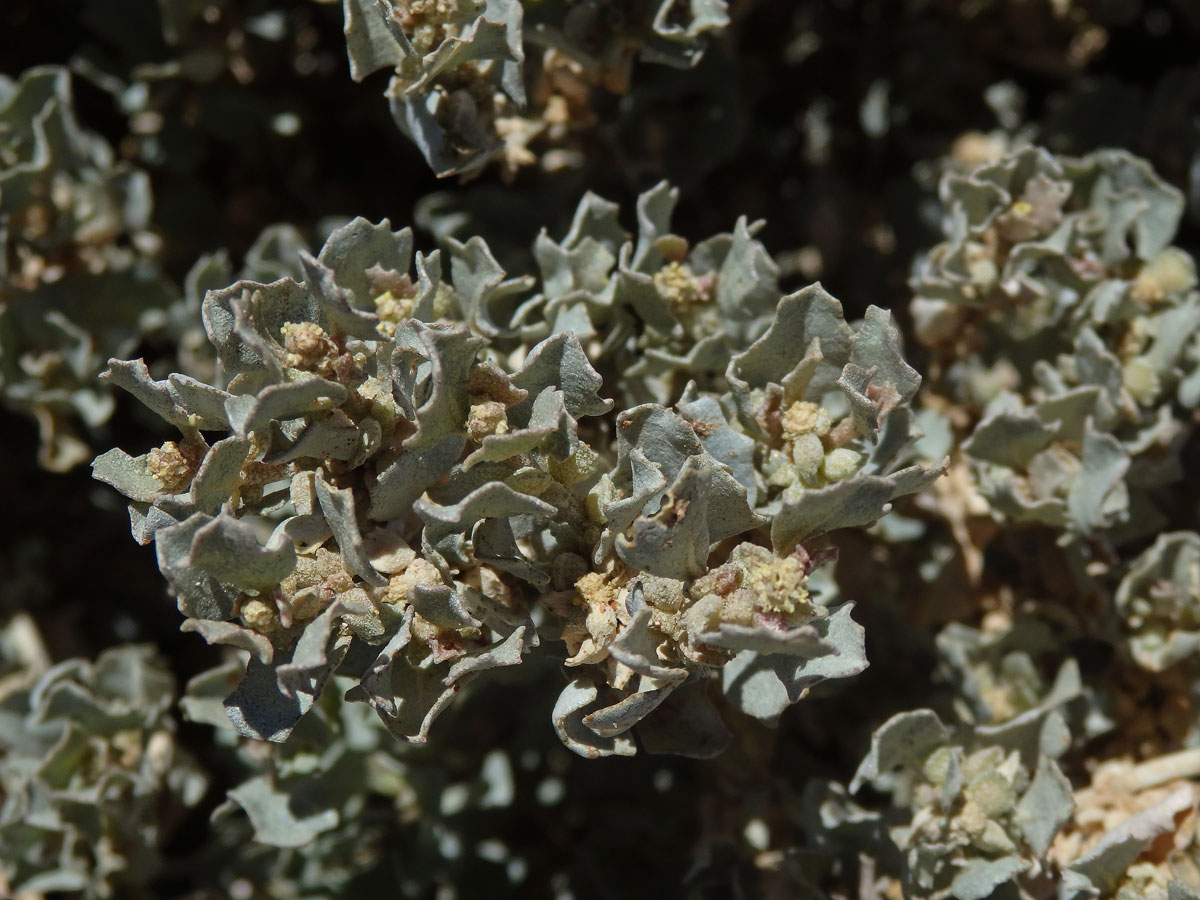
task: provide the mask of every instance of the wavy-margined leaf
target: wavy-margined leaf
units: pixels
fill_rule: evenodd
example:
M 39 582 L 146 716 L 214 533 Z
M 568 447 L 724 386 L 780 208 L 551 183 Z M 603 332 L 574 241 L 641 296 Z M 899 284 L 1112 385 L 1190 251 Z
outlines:
M 690 390 L 685 392 L 685 397 L 676 407 L 696 434 L 702 447 L 717 462 L 726 466 L 745 491 L 747 503 L 752 509 L 758 503 L 758 486 L 755 475 L 754 444 L 753 438 L 732 429 L 718 401 L 712 397 L 697 397 L 689 400 Z
M 599 690 L 587 677 L 579 677 L 566 686 L 560 694 L 554 706 L 552 717 L 555 729 L 560 739 L 570 749 L 581 756 L 593 759 L 606 756 L 633 756 L 636 752 L 636 744 L 624 733 L 611 736 L 602 736 L 584 724 L 585 716 L 599 706 Z
M 434 663 L 431 657 L 410 652 L 412 612 L 406 614 L 401 626 L 367 669 L 359 684 L 349 691 L 346 700 L 369 702 L 392 735 L 416 743 L 425 743 L 434 720 L 467 680 L 488 669 L 519 664 L 525 649 L 530 645 L 525 628 L 517 628 L 506 637 L 492 645 L 469 653 L 453 663 Z
M 889 719 L 873 734 L 869 752 L 859 766 L 850 784 L 851 792 L 857 791 L 859 787 L 899 767 L 912 764 L 921 760 L 934 749 L 944 744 L 949 738 L 949 732 L 936 714 L 927 708 L 898 714 Z
M 479 448 L 464 460 L 464 467 L 469 468 L 479 462 L 511 459 L 544 446 L 559 459 L 565 459 L 578 444 L 575 425 L 566 409 L 563 392 L 552 388 L 546 388 L 535 399 L 531 409 L 527 411 L 528 423 L 523 426 L 518 426 L 502 434 L 492 434 L 484 437 Z
M 1067 507 L 1073 521 L 1082 532 L 1090 532 L 1108 523 L 1112 518 L 1110 497 L 1122 480 L 1130 465 L 1129 455 L 1117 439 L 1110 435 L 1101 433 L 1089 425 L 1084 434 L 1080 471 L 1074 480 L 1067 495 Z
M 159 568 L 175 590 L 180 611 L 189 618 L 224 620 L 231 618 L 236 605 L 238 592 L 235 588 L 223 584 L 216 576 L 193 567 L 192 550 L 195 538 L 201 528 L 216 520 L 211 516 L 196 514 L 174 524 L 168 524 L 169 518 L 152 507 L 150 514 L 159 513 L 163 520 L 152 531 Z M 248 538 L 255 541 L 255 548 L 248 548 L 252 558 L 257 552 L 257 541 L 252 534 Z
M 416 585 L 409 592 L 409 599 L 413 607 L 422 618 L 437 627 L 451 630 L 479 628 L 482 623 L 475 619 L 465 607 L 462 595 L 452 587 L 444 584 L 434 586 Z
M 660 530 L 662 526 L 685 524 L 686 516 L 677 523 L 660 522 L 659 526 L 651 526 L 650 518 L 665 515 L 652 507 L 662 496 L 651 487 L 658 482 L 657 470 L 667 485 L 684 484 L 682 472 L 689 466 L 696 474 L 687 475 L 687 492 L 704 494 L 706 525 L 710 544 L 757 527 L 762 521 L 749 507 L 745 490 L 725 467 L 715 464 L 688 423 L 676 413 L 653 404 L 647 404 L 621 413 L 618 417 L 618 465 L 616 475 L 619 484 L 627 478 L 632 488 L 627 499 L 605 504 L 604 513 L 613 528 L 637 526 L 629 517 L 631 513 L 643 513 L 648 517 L 642 527 L 659 536 L 653 546 L 657 547 L 670 538 Z M 697 556 L 700 538 L 696 537 L 689 553 Z M 640 510 L 633 503 L 633 497 L 646 497 Z M 692 563 L 669 563 L 677 570 Z M 682 548 L 672 548 L 673 553 L 684 552 Z M 685 525 L 690 534 L 695 525 Z
M 636 728 L 637 738 L 646 752 L 654 754 L 669 754 L 701 759 L 713 758 L 724 752 L 732 737 L 715 705 L 706 693 L 707 686 L 702 680 L 695 680 L 679 686 L 657 706 L 653 715 L 641 721 Z
M 528 392 L 526 399 L 512 408 L 513 417 L 531 414 L 533 401 L 545 387 L 552 386 L 563 391 L 565 407 L 574 418 L 607 414 L 614 402 L 598 395 L 603 380 L 592 366 L 577 337 L 567 334 L 557 334 L 538 344 L 532 349 L 521 367 L 512 377 L 513 385 Z
M 1054 760 L 1043 755 L 1039 757 L 1033 779 L 1016 807 L 1015 818 L 1034 853 L 1040 858 L 1046 855 L 1056 835 L 1070 819 L 1074 809 L 1074 800 L 1070 783 Z
M 245 650 L 260 662 L 269 665 L 273 660 L 274 648 L 270 640 L 261 634 L 233 623 L 206 619 L 186 619 L 180 626 L 181 631 L 198 633 L 210 644 L 222 644 Z
M 850 363 L 865 369 L 876 369 L 872 383 L 880 393 L 877 399 L 884 400 L 891 406 L 905 404 L 912 400 L 921 384 L 921 377 L 905 360 L 901 352 L 900 333 L 892 319 L 891 313 L 874 306 L 868 306 L 862 323 L 854 332 L 851 342 Z
M 337 283 L 333 269 L 302 250 L 299 257 L 305 280 L 305 287 L 313 294 L 328 320 L 332 334 L 336 336 L 343 335 L 370 341 L 378 336 L 379 318 L 372 312 L 367 312 L 352 305 L 346 291 Z
M 377 587 L 386 586 L 387 580 L 372 565 L 365 549 L 356 511 L 356 503 L 352 489 L 335 487 L 319 472 L 315 482 L 316 496 L 326 520 L 332 532 L 348 570 L 368 583 Z
M 633 522 L 631 536 L 618 535 L 616 541 L 617 554 L 629 565 L 655 575 L 682 580 L 696 577 L 706 571 L 710 544 L 709 493 L 713 475 L 711 463 L 703 456 L 694 456 L 687 459 L 665 497 L 661 509 L 652 516 L 641 516 Z
M 269 284 L 241 280 L 222 290 L 210 290 L 203 300 L 202 313 L 205 329 L 226 378 L 261 379 L 266 376 L 278 381 L 282 374 L 277 357 L 283 349 L 277 343 L 286 323 L 311 322 L 328 331 L 329 321 L 320 305 L 306 288 L 289 277 Z
M 243 468 L 252 445 L 249 439 L 234 435 L 217 442 L 212 446 L 201 463 L 192 481 L 191 500 L 199 512 L 215 515 L 224 503 L 229 500 L 240 486 Z
M 416 406 L 416 432 L 404 441 L 404 448 L 415 453 L 429 450 L 452 434 L 465 433 L 469 402 L 466 389 L 470 371 L 482 341 L 461 327 L 443 328 L 428 326 L 419 323 L 414 327 L 417 337 L 431 366 L 428 378 L 427 398 Z
M 771 540 L 777 553 L 787 553 L 799 542 L 818 534 L 844 527 L 855 527 L 871 524 L 883 515 L 898 492 L 895 478 L 861 475 L 824 487 L 805 490 L 795 499 L 786 501 L 771 523 Z
M 150 474 L 147 467 L 148 454 L 133 458 L 117 447 L 97 457 L 92 464 L 93 477 L 116 488 L 120 493 L 129 499 L 146 503 L 150 503 L 159 498 L 165 491 L 164 483 L 158 478 Z
M 1002 412 L 983 420 L 963 445 L 963 449 L 973 457 L 1000 465 L 1016 468 L 1026 466 L 1034 455 L 1049 446 L 1057 432 L 1057 423 L 1047 424 L 1034 412 Z
M 335 827 L 339 820 L 337 812 L 330 809 L 306 811 L 304 793 L 282 790 L 267 776 L 258 776 L 229 791 L 228 796 L 244 809 L 254 829 L 256 840 L 271 846 L 297 848 L 307 846 L 321 833 Z
M 109 368 L 101 377 L 130 393 L 166 422 L 186 431 L 223 429 L 230 424 L 227 417 L 216 404 L 217 399 L 223 404 L 228 396 L 225 392 L 179 376 L 156 382 L 151 377 L 143 360 L 124 361 L 114 359 L 109 361 Z
M 295 552 L 291 540 L 279 539 L 265 546 L 260 543 L 252 527 L 223 510 L 219 515 L 196 528 L 192 537 L 190 549 L 183 563 L 188 569 L 193 567 L 218 579 L 223 583 L 247 589 L 262 591 L 271 589 L 291 573 L 295 565 Z
M 1160 836 L 1174 832 L 1177 828 L 1177 817 L 1194 807 L 1196 800 L 1194 792 L 1190 786 L 1181 786 L 1150 807 L 1135 814 L 1106 832 L 1097 845 L 1067 867 L 1059 893 L 1061 900 L 1107 895 L 1113 891 L 1131 864 Z
M 865 630 L 850 616 L 854 603 L 846 603 L 826 617 L 817 619 L 806 627 L 793 646 L 785 640 L 789 632 L 779 632 L 765 642 L 752 634 L 750 644 L 743 643 L 738 633 L 725 633 L 726 646 L 740 651 L 722 670 L 721 679 L 724 692 L 743 712 L 768 722 L 774 722 L 786 707 L 797 702 L 813 687 L 827 679 L 852 677 L 864 671 L 868 664 L 865 649 Z
M 413 241 L 411 229 L 405 227 L 393 233 L 389 220 L 383 219 L 376 225 L 362 217 L 358 217 L 330 233 L 316 260 L 331 272 L 335 283 L 348 292 L 352 309 L 370 311 L 375 297 L 385 289 L 376 287 L 377 281 L 372 279 L 372 274 L 380 275 L 407 276 L 412 261 Z
M 404 451 L 382 469 L 369 489 L 371 503 L 368 510 L 369 517 L 377 521 L 389 521 L 406 513 L 423 493 L 443 476 L 459 458 L 467 440 L 465 433 L 453 433 L 447 435 L 432 446 L 420 452 Z
M 281 688 L 277 675 L 278 667 L 288 662 L 292 656 L 290 651 L 276 651 L 270 666 L 253 657 L 248 661 L 245 673 L 237 688 L 223 701 L 228 717 L 239 734 L 256 739 L 279 743 L 286 741 L 297 723 L 311 709 L 316 698 L 315 694 L 301 691 L 288 692 Z
M 659 705 L 667 699 L 674 690 L 675 684 L 669 684 L 663 687 L 653 687 L 631 693 L 616 703 L 585 715 L 581 721 L 589 729 L 603 738 L 614 738 L 627 732 L 657 709 Z
M 1030 864 L 1017 856 L 1006 856 L 995 860 L 977 859 L 969 861 L 955 876 L 950 886 L 951 895 L 958 900 L 987 900 L 1000 885 L 1010 884 L 1019 875 L 1029 870 Z
M 347 396 L 347 389 L 338 383 L 315 377 L 267 386 L 259 394 L 234 396 L 225 401 L 230 427 L 239 435 L 245 437 L 264 428 L 269 422 L 303 417 L 344 401 Z
M 457 504 L 444 506 L 421 500 L 414 505 L 415 510 L 427 524 L 426 533 L 430 540 L 435 543 L 447 534 L 464 531 L 483 518 L 503 518 L 525 515 L 547 517 L 555 515 L 555 507 L 535 497 L 521 493 L 501 482 L 490 482 L 473 491 Z
M 653 615 L 649 608 L 643 607 L 608 647 L 611 656 L 638 674 L 662 684 L 678 684 L 687 679 L 687 669 L 670 665 L 659 659 L 657 651 L 661 638 L 652 633 L 651 626 Z
M 1133 657 L 1138 664 L 1152 671 L 1163 671 L 1200 651 L 1200 629 L 1194 625 L 1200 594 L 1196 589 L 1196 573 L 1200 571 L 1200 536 L 1193 532 L 1172 532 L 1159 536 L 1153 545 L 1134 559 L 1116 591 L 1114 600 L 1117 613 L 1125 618 L 1130 632 L 1129 645 Z
M 819 341 L 821 358 L 808 383 L 807 394 L 817 398 L 833 388 L 850 356 L 852 345 L 852 331 L 844 319 L 840 303 L 817 284 L 780 299 L 771 327 L 764 335 L 731 361 L 728 374 L 735 398 L 745 397 L 751 387 L 763 387 L 771 383 L 781 384 L 808 353 L 814 340 Z M 743 423 L 752 429 L 754 417 L 743 413 Z M 739 412 L 743 409 L 744 400 L 739 399 Z

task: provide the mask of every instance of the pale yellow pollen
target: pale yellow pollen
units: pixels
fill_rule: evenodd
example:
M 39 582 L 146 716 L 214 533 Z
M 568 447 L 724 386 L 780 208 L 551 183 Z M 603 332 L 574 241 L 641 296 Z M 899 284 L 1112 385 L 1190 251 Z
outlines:
M 492 399 L 471 405 L 466 429 L 472 440 L 479 441 L 489 435 L 498 435 L 505 434 L 509 430 L 506 415 L 506 406 L 502 403 Z
M 781 422 L 784 438 L 788 440 L 794 440 L 801 435 L 812 434 L 823 436 L 829 433 L 832 423 L 829 412 L 817 404 L 807 401 L 796 401 L 782 415 Z
M 314 322 L 287 322 L 281 328 L 286 354 L 286 365 L 290 368 L 309 370 L 316 370 L 325 366 L 336 353 L 336 348 L 324 330 Z
M 411 316 L 413 305 L 412 298 L 402 296 L 398 297 L 388 290 L 374 298 L 374 304 L 380 321 L 377 327 L 379 331 L 389 336 L 393 336 L 399 324 Z
M 243 623 L 252 630 L 262 633 L 268 633 L 274 630 L 278 624 L 278 614 L 274 606 L 259 598 L 253 598 L 244 603 L 241 608 L 240 613 Z
M 176 442 L 168 441 L 158 448 L 154 448 L 149 452 L 146 465 L 147 473 L 162 482 L 166 491 L 177 492 L 186 486 L 192 475 L 192 467 Z
M 711 292 L 705 289 L 686 265 L 678 262 L 669 262 L 653 276 L 654 283 L 662 296 L 674 307 L 684 307 L 700 303 L 708 302 L 711 298 Z

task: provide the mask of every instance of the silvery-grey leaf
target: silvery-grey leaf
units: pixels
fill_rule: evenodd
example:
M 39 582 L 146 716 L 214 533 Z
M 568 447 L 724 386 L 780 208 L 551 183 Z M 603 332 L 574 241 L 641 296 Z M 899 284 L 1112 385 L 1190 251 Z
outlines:
M 389 220 L 383 219 L 376 226 L 360 216 L 329 234 L 317 260 L 332 271 L 336 283 L 349 292 L 352 307 L 359 310 L 370 311 L 375 296 L 385 289 L 375 287 L 368 270 L 376 269 L 384 273 L 407 274 L 411 263 L 413 242 L 411 230 L 407 228 L 392 232 Z
M 636 746 L 627 735 L 605 737 L 598 734 L 584 724 L 583 719 L 588 712 L 598 706 L 599 691 L 587 677 L 580 677 L 566 685 L 556 701 L 552 715 L 555 730 L 561 740 L 569 749 L 586 758 L 594 759 L 606 756 L 633 756 L 636 752 Z
M 712 466 L 704 456 L 692 456 L 687 458 L 675 481 L 671 486 L 660 510 L 654 516 L 639 516 L 632 525 L 632 536 L 617 535 L 616 550 L 622 560 L 635 568 L 664 577 L 685 580 L 699 576 L 706 571 L 710 542 L 710 529 L 708 521 L 709 499 L 708 491 L 712 480 Z
M 622 531 L 630 527 L 638 516 L 646 509 L 653 506 L 656 498 L 661 498 L 662 491 L 667 487 L 667 481 L 660 466 L 649 459 L 641 449 L 635 446 L 628 451 L 624 461 L 628 467 L 630 488 L 625 492 L 626 496 L 620 496 L 615 488 L 611 491 L 614 498 L 603 504 L 602 511 L 606 521 L 612 529 Z
M 795 500 L 786 501 L 771 523 L 771 541 L 777 553 L 787 553 L 800 541 L 836 528 L 861 526 L 872 523 L 886 512 L 888 505 L 896 494 L 896 483 L 887 477 L 860 475 L 825 487 L 806 490 Z
M 679 189 L 671 187 L 665 180 L 639 195 L 636 206 L 638 233 L 637 241 L 631 262 L 631 268 L 640 273 L 652 273 L 662 265 L 663 257 L 654 247 L 655 240 L 669 232 L 671 218 L 679 197 Z
M 462 302 L 464 317 L 476 326 L 485 337 L 493 337 L 503 332 L 504 324 L 494 320 L 489 307 L 491 298 L 504 280 L 505 273 L 482 238 L 473 237 L 464 244 L 449 238 L 447 244 L 451 261 L 451 280 Z
M 386 7 L 381 9 L 376 0 L 343 0 L 345 21 L 344 28 L 352 78 L 357 82 L 382 68 L 399 68 L 409 61 L 419 63 L 419 56 L 401 30 L 388 28 Z
M 202 305 L 202 316 L 206 332 L 216 352 L 224 378 L 231 379 L 235 376 L 262 375 L 272 368 L 278 370 L 278 364 L 260 336 L 248 343 L 246 339 L 246 302 L 253 306 L 255 326 L 276 341 L 284 325 L 289 322 L 313 322 L 324 328 L 329 324 L 325 314 L 306 289 L 291 278 L 284 278 L 267 286 L 251 281 L 239 281 L 222 290 L 207 292 Z
M 119 448 L 114 448 L 99 456 L 92 463 L 93 477 L 112 486 L 129 499 L 145 503 L 151 503 L 165 493 L 164 483 L 154 476 L 150 475 L 147 469 L 147 456 L 131 457 Z
M 716 302 L 725 315 L 733 322 L 744 321 L 760 310 L 768 309 L 778 296 L 777 280 L 779 273 L 778 267 L 762 245 L 754 239 L 745 217 L 738 217 L 727 254 L 723 261 L 716 280 Z
M 414 504 L 414 509 L 426 523 L 432 540 L 437 541 L 443 535 L 462 530 L 485 517 L 508 517 L 526 515 L 545 517 L 555 515 L 555 507 L 537 498 L 519 492 L 501 482 L 490 482 L 473 491 L 456 505 L 442 506 L 421 499 Z
M 169 380 L 157 382 L 152 379 L 143 360 L 139 358 L 131 361 L 109 359 L 108 370 L 99 377 L 127 391 L 168 423 L 186 431 L 222 429 L 228 424 L 224 416 L 216 419 L 209 419 L 185 407 L 182 401 L 186 398 L 176 395 Z
M 1084 387 L 1067 391 L 1038 403 L 1034 410 L 1043 423 L 1056 429 L 1055 440 L 1078 443 L 1083 440 L 1089 417 L 1095 420 L 1099 418 L 1104 407 L 1105 402 L 1100 387 Z
M 484 649 L 467 654 L 452 662 L 444 680 L 447 685 L 461 685 L 466 679 L 486 670 L 520 664 L 524 654 L 528 649 L 537 645 L 537 636 L 529 630 L 528 626 L 523 625 L 516 628 L 504 639 Z
M 345 402 L 348 395 L 347 389 L 338 383 L 315 377 L 309 377 L 295 381 L 270 385 L 257 394 L 233 396 L 226 400 L 226 410 L 230 426 L 239 435 L 245 437 L 256 431 L 261 431 L 269 422 L 301 417 L 326 408 L 329 403 L 336 405 Z
M 431 447 L 420 452 L 404 451 L 381 470 L 374 483 L 369 487 L 370 503 L 367 516 L 377 521 L 390 521 L 407 513 L 419 497 L 451 468 L 460 456 L 467 440 L 465 433 L 454 433 L 445 436 Z
M 836 383 L 837 387 L 843 392 L 849 404 L 851 417 L 858 432 L 873 443 L 878 435 L 880 409 L 879 404 L 868 398 L 866 394 L 877 371 L 874 367 L 865 369 L 853 363 L 847 363 Z
M 274 653 L 274 648 L 269 639 L 262 635 L 233 623 L 202 619 L 188 618 L 179 626 L 182 632 L 197 632 L 210 644 L 223 644 L 239 648 L 248 652 L 264 664 L 271 664 Z
M 981 421 L 970 436 L 963 444 L 963 450 L 975 458 L 1011 468 L 1024 468 L 1035 454 L 1046 448 L 1054 440 L 1058 423 L 1046 424 L 1035 411 L 1023 411 L 1018 413 L 1002 412 Z
M 350 417 L 337 408 L 309 419 L 298 437 L 292 442 L 263 456 L 263 462 L 273 466 L 299 459 L 311 459 L 320 460 L 335 459 L 348 462 L 353 460 L 363 451 L 363 434 Z M 374 421 L 368 418 L 363 423 Z
M 721 670 L 722 686 L 726 694 L 743 712 L 768 722 L 774 722 L 786 707 L 797 702 L 814 686 L 827 679 L 849 677 L 864 672 L 868 664 L 865 652 L 865 630 L 849 616 L 855 604 L 847 602 L 828 616 L 815 620 L 811 625 L 818 637 L 830 649 L 809 658 L 787 654 L 743 650 Z
M 461 595 L 449 585 L 428 586 L 415 584 L 408 592 L 408 598 L 416 612 L 424 619 L 439 628 L 454 630 L 480 627 L 482 623 L 475 619 L 465 607 Z
M 203 724 L 230 731 L 233 726 L 222 702 L 236 687 L 243 675 L 244 665 L 238 660 L 232 660 L 192 677 L 188 682 L 184 696 L 180 698 L 179 704 L 186 720 Z
M 276 677 L 280 690 L 288 697 L 310 698 L 313 703 L 320 697 L 326 681 L 344 657 L 350 644 L 350 636 L 340 631 L 339 622 L 344 619 L 366 616 L 374 611 L 369 603 L 338 599 L 305 626 L 290 653 L 290 659 L 276 668 Z
M 526 399 L 511 409 L 511 414 L 519 419 L 530 414 L 534 400 L 545 387 L 552 386 L 563 390 L 566 409 L 574 418 L 603 415 L 613 407 L 613 401 L 601 398 L 597 394 L 602 384 L 602 379 L 592 366 L 575 335 L 557 334 L 536 345 L 530 352 L 519 371 L 512 376 L 512 384 L 528 392 Z
M 918 464 L 901 469 L 887 476 L 893 483 L 893 498 L 914 494 L 922 491 L 947 472 L 949 464 L 948 456 L 941 464 L 935 467 L 929 467 Z
M 244 676 L 233 693 L 225 699 L 224 705 L 229 718 L 237 732 L 246 737 L 278 743 L 286 742 L 297 722 L 311 709 L 316 698 L 313 694 L 298 692 L 290 695 L 281 689 L 276 673 L 278 667 L 290 660 L 290 651 L 277 651 L 271 665 L 264 664 L 253 656 L 249 659 Z
M 623 530 L 633 523 L 628 516 L 636 510 L 653 516 L 651 508 L 661 497 L 657 489 L 651 491 L 650 486 L 658 481 L 656 467 L 668 483 L 675 482 L 690 459 L 703 460 L 709 484 L 706 489 L 708 536 L 710 544 L 756 527 L 764 522 L 748 506 L 745 490 L 725 468 L 715 464 L 700 442 L 695 431 L 681 416 L 654 404 L 645 404 L 618 414 L 618 463 L 614 479 L 621 485 L 628 479 L 632 490 L 627 491 L 627 497 L 605 505 L 603 510 L 612 528 Z
M 749 387 L 764 387 L 769 383 L 781 384 L 807 354 L 814 339 L 818 339 L 822 358 L 808 386 L 808 398 L 818 398 L 832 389 L 844 366 L 849 360 L 852 343 L 852 331 L 844 320 L 841 305 L 817 283 L 780 299 L 771 327 L 744 352 L 735 356 L 730 364 L 729 375 L 732 386 L 740 383 Z
M 224 583 L 251 590 L 270 590 L 290 574 L 295 566 L 295 551 L 290 541 L 280 538 L 264 547 L 260 544 L 253 528 L 223 509 L 218 516 L 201 525 L 195 530 L 190 550 L 184 561 L 185 567 L 194 567 Z
M 1018 803 L 1014 817 L 1030 847 L 1039 858 L 1044 857 L 1058 832 L 1071 819 L 1074 809 L 1074 798 L 1070 784 L 1055 761 L 1041 754 L 1032 782 Z
M 530 424 L 501 434 L 491 434 L 484 437 L 479 448 L 468 456 L 464 463 L 464 468 L 469 469 L 479 462 L 504 460 L 527 453 L 545 443 L 555 435 L 559 437 L 556 457 L 565 458 L 571 451 L 569 438 L 575 435 L 564 403 L 563 392 L 552 388 L 545 388 L 537 397 L 530 412 Z
M 238 597 L 238 590 L 224 584 L 216 577 L 193 567 L 191 558 L 194 541 L 199 531 L 216 520 L 211 516 L 196 514 L 177 524 L 170 525 L 163 521 L 155 527 L 153 533 L 159 567 L 176 592 L 179 610 L 188 618 L 226 620 L 232 617 Z M 152 508 L 151 515 L 159 511 Z
M 948 741 L 949 733 L 937 715 L 930 709 L 921 709 L 897 714 L 886 721 L 873 735 L 869 752 L 860 764 L 850 784 L 850 792 L 855 792 L 865 783 L 873 781 L 880 776 L 900 767 L 917 763 L 935 749 Z
M 747 650 L 768 654 L 784 654 L 812 658 L 837 652 L 835 648 L 823 640 L 816 628 L 808 624 L 781 630 L 765 626 L 746 626 L 727 623 L 721 623 L 716 630 L 697 633 L 694 639 L 701 643 L 725 649 L 740 651 Z
M 445 71 L 475 60 L 513 60 L 513 54 L 507 39 L 506 26 L 480 18 L 463 28 L 458 37 L 448 37 L 431 53 L 422 60 L 423 72 L 421 79 L 413 84 L 409 90 L 415 94 L 429 89 L 432 81 Z
M 1176 817 L 1195 806 L 1195 795 L 1192 786 L 1181 786 L 1154 805 L 1132 816 L 1106 833 L 1098 844 L 1068 867 L 1067 872 L 1081 877 L 1084 883 L 1103 895 L 1111 894 L 1127 870 L 1156 838 L 1174 832 L 1178 827 Z
M 1029 864 L 1017 856 L 1008 856 L 993 860 L 981 859 L 972 859 L 956 874 L 950 887 L 950 895 L 957 900 L 986 900 L 994 895 L 995 890 L 1002 885 L 1010 883 L 1020 874 L 1029 869 Z
M 416 327 L 417 336 L 431 365 L 428 397 L 416 407 L 416 432 L 404 441 L 404 449 L 414 452 L 425 452 L 435 447 L 449 435 L 464 433 L 469 410 L 468 377 L 477 353 L 483 342 L 461 326 L 442 328 L 418 323 Z
M 869 306 L 862 324 L 855 331 L 851 341 L 850 363 L 865 369 L 877 369 L 871 382 L 889 393 L 893 392 L 896 399 L 889 404 L 895 406 L 908 403 L 915 395 L 921 383 L 921 376 L 904 360 L 901 350 L 901 336 L 889 312 L 874 306 Z
M 342 335 L 367 340 L 377 339 L 379 335 L 377 328 L 379 321 L 377 316 L 352 306 L 345 290 L 337 283 L 333 270 L 305 251 L 301 251 L 299 256 L 305 279 L 305 286 L 316 298 L 330 324 L 331 333 L 335 336 Z
M 647 607 L 643 605 L 608 648 L 611 656 L 637 673 L 661 683 L 680 683 L 688 678 L 686 669 L 665 664 L 658 657 L 657 648 L 663 637 L 652 634 L 650 628 L 654 613 Z
M 385 587 L 389 580 L 374 570 L 363 544 L 363 539 L 357 520 L 355 499 L 352 488 L 337 488 L 330 484 L 323 472 L 319 471 L 315 480 L 316 496 L 349 571 L 375 587 Z
M 1130 648 L 1135 661 L 1152 671 L 1163 671 L 1200 649 L 1200 630 L 1191 626 L 1198 597 L 1195 586 L 1195 574 L 1200 566 L 1200 536 L 1193 532 L 1173 532 L 1159 535 L 1154 544 L 1133 560 L 1115 595 L 1115 608 L 1129 623 L 1139 622 L 1141 627 L 1131 627 Z
M 210 515 L 215 515 L 224 503 L 230 499 L 241 483 L 242 467 L 246 460 L 251 444 L 249 439 L 237 436 L 231 436 L 215 443 L 203 460 L 193 479 L 191 489 L 191 500 L 197 510 Z
M 749 437 L 732 429 L 715 397 L 703 396 L 688 402 L 680 402 L 677 407 L 697 436 L 703 448 L 718 462 L 726 466 L 746 492 L 747 503 L 752 509 L 757 503 L 757 484 L 755 476 L 754 455 L 755 442 Z
M 673 692 L 674 684 L 666 687 L 635 692 L 612 705 L 589 713 L 582 718 L 582 724 L 601 737 L 610 738 L 616 737 L 626 732 L 656 710 L 659 705 Z
M 268 776 L 257 776 L 229 791 L 227 795 L 245 810 L 254 828 L 256 840 L 271 846 L 300 848 L 310 845 L 318 835 L 337 826 L 339 822 L 338 811 L 331 809 L 310 812 L 304 809 L 305 799 L 302 792 L 293 793 L 277 788 Z
M 1128 470 L 1130 462 L 1128 455 L 1117 439 L 1111 435 L 1099 432 L 1089 423 L 1085 431 L 1080 471 L 1072 483 L 1067 498 L 1067 506 L 1073 522 L 1080 531 L 1088 533 L 1107 524 L 1111 516 L 1110 498 Z

